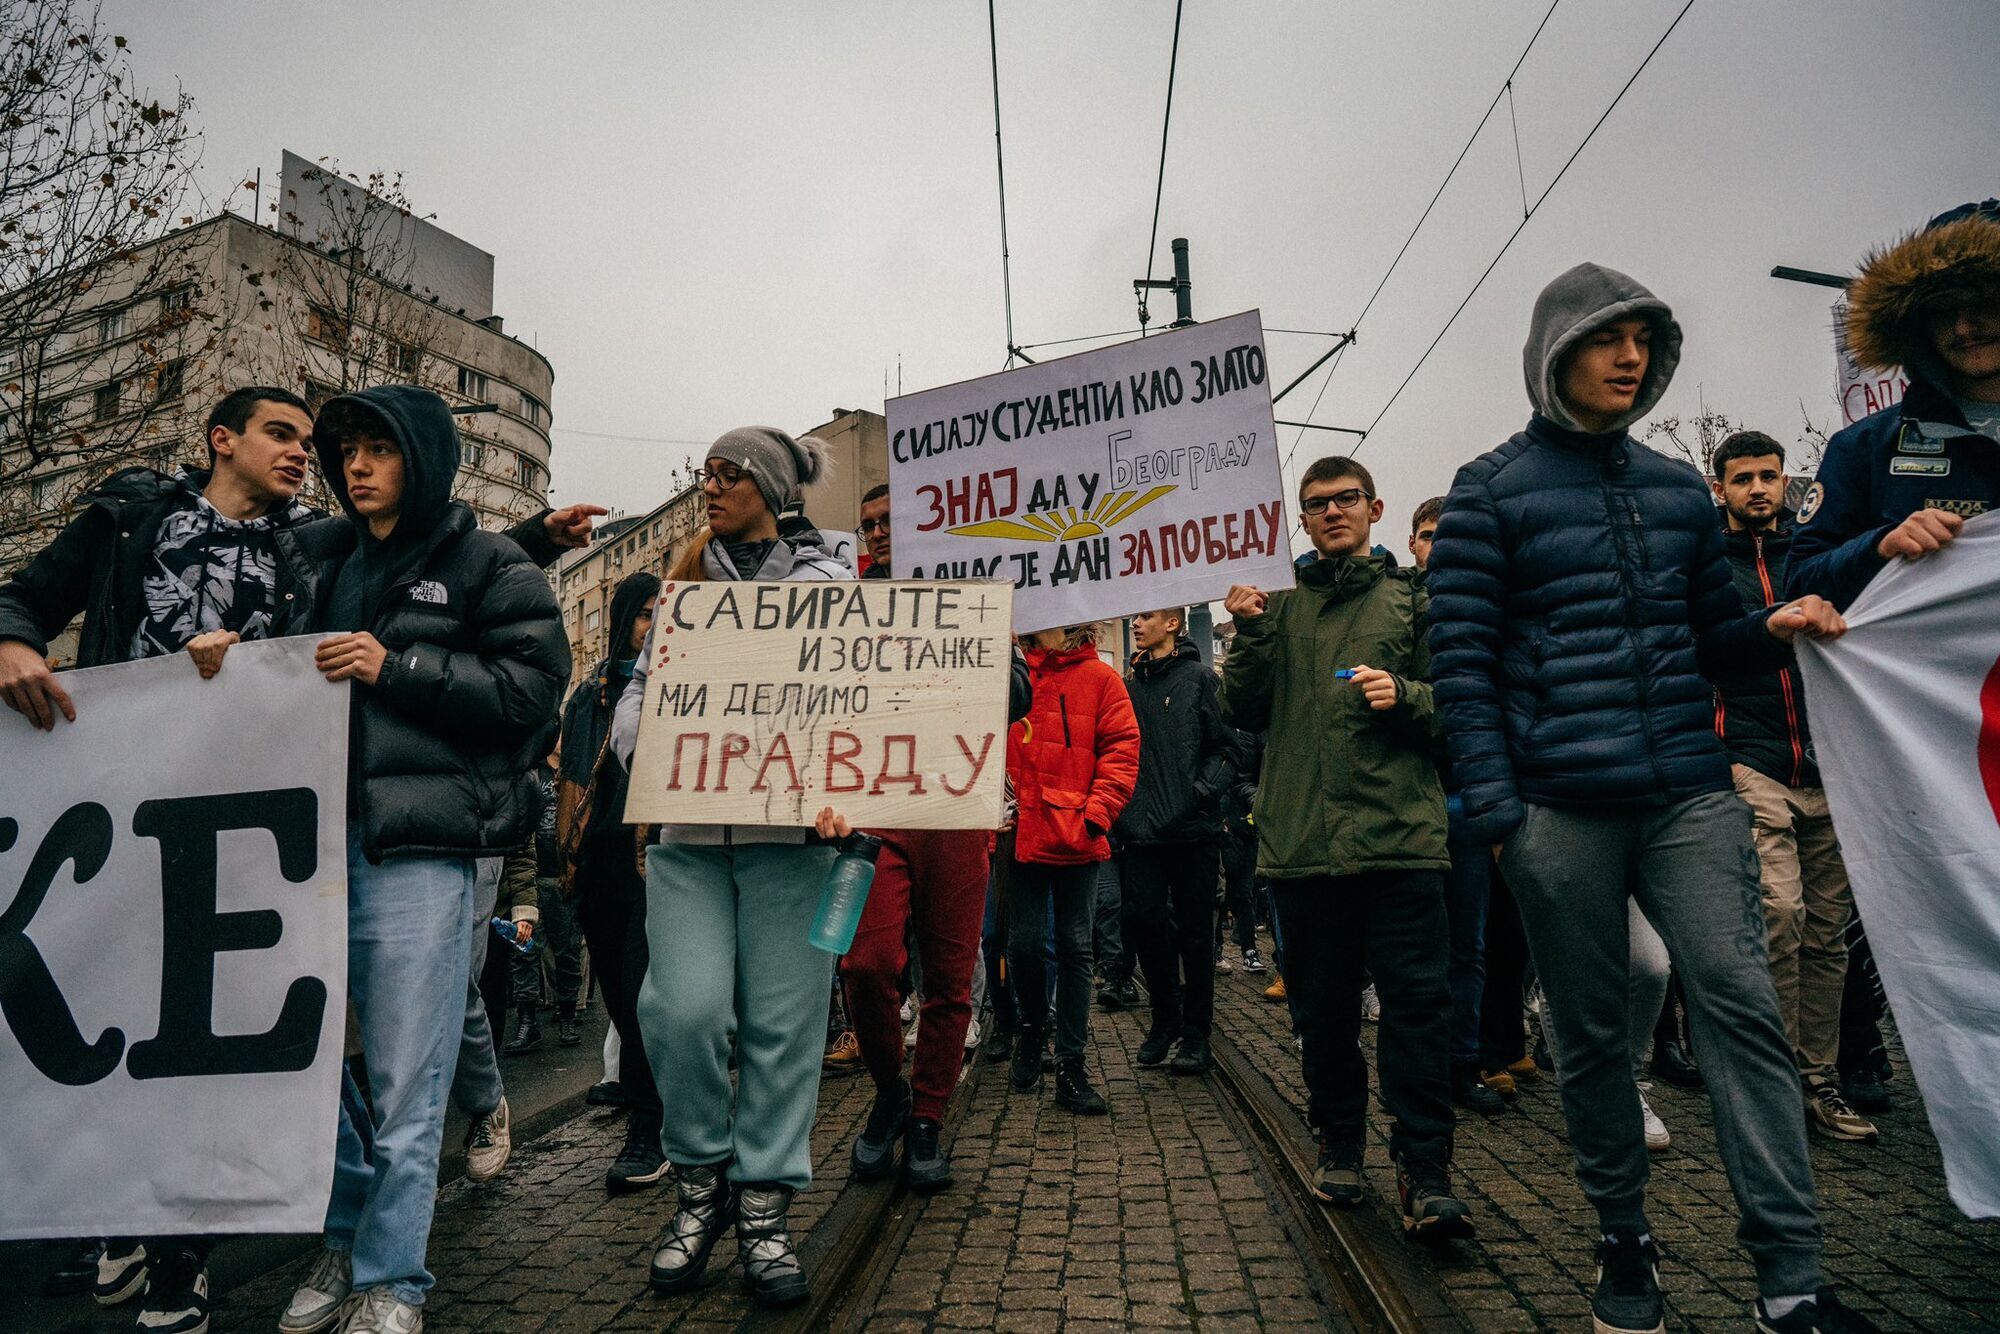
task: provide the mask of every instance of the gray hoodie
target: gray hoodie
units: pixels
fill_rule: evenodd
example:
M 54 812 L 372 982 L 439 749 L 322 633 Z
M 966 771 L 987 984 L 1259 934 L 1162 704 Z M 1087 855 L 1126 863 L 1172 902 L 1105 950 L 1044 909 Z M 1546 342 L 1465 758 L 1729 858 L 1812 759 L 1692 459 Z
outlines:
M 1664 393 L 1679 362 L 1683 335 L 1668 306 L 1630 276 L 1588 261 L 1577 265 L 1551 281 L 1537 298 L 1523 355 L 1527 393 L 1536 410 L 1562 429 L 1584 432 L 1558 391 L 1558 366 L 1562 356 L 1584 336 L 1608 324 L 1635 316 L 1648 320 L 1653 330 L 1650 362 L 1631 410 L 1607 429 L 1620 432 L 1650 411 Z
M 777 540 L 754 576 L 755 582 L 842 581 L 857 578 L 852 569 L 820 546 L 816 533 Z M 660 621 L 656 619 L 636 659 L 632 679 L 617 702 L 611 729 L 610 747 L 629 772 L 635 747 L 653 649 L 653 637 L 660 632 Z M 666 825 L 661 834 L 662 842 L 707 846 L 754 843 L 803 844 L 809 831 L 802 827 L 766 826 Z M 703 578 L 712 581 L 740 581 L 741 577 L 722 552 L 720 542 L 710 541 L 703 551 Z

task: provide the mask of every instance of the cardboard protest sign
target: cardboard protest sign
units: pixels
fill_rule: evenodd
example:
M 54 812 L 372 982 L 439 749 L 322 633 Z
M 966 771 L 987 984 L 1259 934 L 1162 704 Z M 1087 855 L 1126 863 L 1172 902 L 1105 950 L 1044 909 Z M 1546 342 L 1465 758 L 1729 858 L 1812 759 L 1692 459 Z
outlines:
M 888 401 L 895 573 L 901 577 L 1003 579 L 1015 585 L 1016 628 L 1024 631 L 1100 620 L 1146 609 L 1218 599 L 1239 582 L 1274 590 L 1293 586 L 1288 525 L 1259 315 L 1252 312 Z
M 78 717 L 43 734 L 10 709 L 0 716 L 0 1033 L 0 1239 L 233 1232 L 318 1232 L 330 1193 L 346 1002 L 346 764 L 349 688 L 327 684 L 314 668 L 314 639 L 237 644 L 214 680 L 203 681 L 185 654 L 63 674 Z
M 821 808 L 831 805 L 858 827 L 927 829 L 994 828 L 1001 819 L 1008 681 L 1011 668 L 1010 591 L 1005 585 L 882 581 L 845 583 L 668 583 L 661 590 L 625 818 L 633 823 L 810 825 Z

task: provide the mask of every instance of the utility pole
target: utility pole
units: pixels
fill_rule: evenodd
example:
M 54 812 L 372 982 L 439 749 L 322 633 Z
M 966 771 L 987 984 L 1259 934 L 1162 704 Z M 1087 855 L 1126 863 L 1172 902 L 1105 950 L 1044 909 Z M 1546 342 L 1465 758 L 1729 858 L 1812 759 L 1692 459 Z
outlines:
M 1189 241 L 1182 236 L 1171 242 L 1175 275 L 1170 279 L 1154 279 L 1149 276 L 1134 280 L 1133 287 L 1138 300 L 1142 335 L 1149 318 L 1146 293 L 1150 289 L 1169 289 L 1175 294 L 1176 317 L 1169 328 L 1189 327 L 1196 322 L 1192 312 L 1192 288 L 1189 272 Z M 1203 602 L 1188 608 L 1187 631 L 1194 642 L 1203 665 L 1212 667 L 1214 654 L 1214 625 L 1209 603 Z

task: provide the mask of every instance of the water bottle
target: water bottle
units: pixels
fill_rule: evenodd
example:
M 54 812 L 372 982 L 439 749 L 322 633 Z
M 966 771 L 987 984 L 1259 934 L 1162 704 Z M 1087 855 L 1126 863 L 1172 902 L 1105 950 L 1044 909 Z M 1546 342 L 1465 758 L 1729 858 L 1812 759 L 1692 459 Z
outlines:
M 514 922 L 496 917 L 491 920 L 493 931 L 524 955 L 533 953 L 538 940 L 532 936 L 527 942 L 520 941 L 517 927 Z
M 845 954 L 850 947 L 861 917 L 881 846 L 881 838 L 857 831 L 841 841 L 839 853 L 823 882 L 818 910 L 808 938 L 812 946 L 835 955 Z

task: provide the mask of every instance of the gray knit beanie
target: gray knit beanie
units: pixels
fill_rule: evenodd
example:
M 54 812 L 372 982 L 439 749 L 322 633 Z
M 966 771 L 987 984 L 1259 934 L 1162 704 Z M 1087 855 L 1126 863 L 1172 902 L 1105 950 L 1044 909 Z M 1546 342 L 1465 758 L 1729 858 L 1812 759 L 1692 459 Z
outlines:
M 752 475 L 770 511 L 776 516 L 799 499 L 801 486 L 817 481 L 827 471 L 827 450 L 823 442 L 811 436 L 796 438 L 775 428 L 755 426 L 732 429 L 717 439 L 708 451 L 708 457 L 725 459 Z

